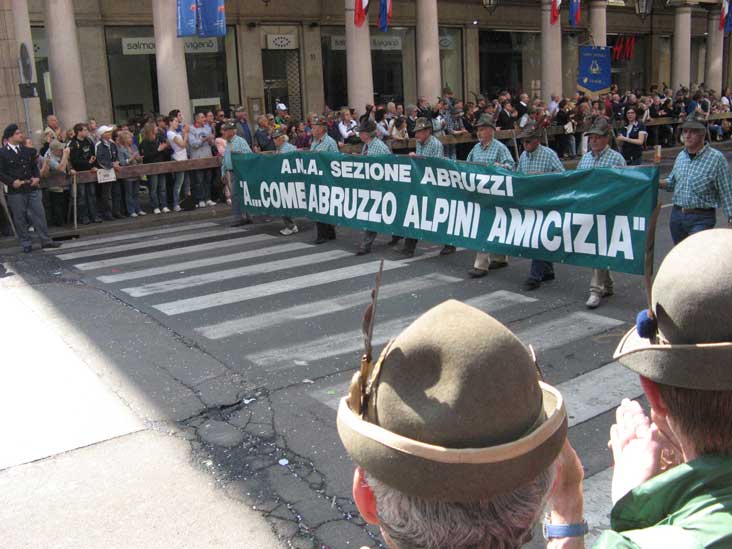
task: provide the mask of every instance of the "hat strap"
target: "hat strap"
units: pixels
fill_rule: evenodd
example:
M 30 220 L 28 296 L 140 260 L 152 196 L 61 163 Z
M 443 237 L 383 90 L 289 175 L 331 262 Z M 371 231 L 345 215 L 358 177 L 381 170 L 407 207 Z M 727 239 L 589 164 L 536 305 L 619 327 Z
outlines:
M 456 464 L 481 464 L 496 463 L 516 459 L 538 448 L 560 429 L 566 420 L 566 411 L 562 397 L 558 389 L 539 381 L 542 391 L 550 393 L 554 397 L 556 404 L 546 420 L 530 433 L 513 442 L 482 448 L 450 448 L 424 443 L 389 431 L 375 424 L 363 420 L 349 408 L 347 396 L 341 399 L 338 412 L 338 418 L 351 429 L 367 438 L 399 452 L 439 463 Z

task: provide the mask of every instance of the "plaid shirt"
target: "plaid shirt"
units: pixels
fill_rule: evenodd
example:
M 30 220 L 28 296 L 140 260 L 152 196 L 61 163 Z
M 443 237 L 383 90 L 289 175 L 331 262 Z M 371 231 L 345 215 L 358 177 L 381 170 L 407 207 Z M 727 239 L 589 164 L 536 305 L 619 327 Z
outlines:
M 681 151 L 675 161 L 672 171 L 667 180 L 666 190 L 674 192 L 672 201 L 674 205 L 684 208 L 718 208 L 720 204 L 728 218 L 732 216 L 732 186 L 727 162 L 722 154 L 707 144 L 697 154 L 692 160 L 686 150 Z
M 508 169 L 513 170 L 515 165 L 514 161 L 507 147 L 502 143 L 496 139 L 492 139 L 490 144 L 485 148 L 480 142 L 476 144 L 467 157 L 467 161 L 489 165 L 498 164 Z
M 319 141 L 313 137 L 310 147 L 310 151 L 315 152 L 340 152 L 337 144 L 333 138 L 326 134 L 323 138 Z
M 461 117 L 455 117 L 451 115 L 447 119 L 447 133 L 449 134 L 455 131 L 463 130 L 464 126 L 463 121 Z
M 577 169 L 603 168 L 617 168 L 626 166 L 626 162 L 622 155 L 608 146 L 600 153 L 599 157 L 595 157 L 592 151 L 589 151 L 583 155 L 577 166 Z
M 391 155 L 392 153 L 388 146 L 381 140 L 377 138 L 373 138 L 368 144 L 364 144 L 364 146 L 362 150 L 362 154 L 366 156 L 370 156 Z
M 539 145 L 533 152 L 523 151 L 519 159 L 517 171 L 521 173 L 528 174 L 534 173 L 539 174 L 566 171 L 557 154 L 551 149 L 543 145 Z
M 290 152 L 297 151 L 297 149 L 295 146 L 288 142 L 284 142 L 281 146 L 277 148 L 277 152 L 278 154 L 282 154 Z
M 424 145 L 417 141 L 416 148 L 416 154 L 419 156 L 440 158 L 444 158 L 443 145 L 435 136 L 431 135 Z

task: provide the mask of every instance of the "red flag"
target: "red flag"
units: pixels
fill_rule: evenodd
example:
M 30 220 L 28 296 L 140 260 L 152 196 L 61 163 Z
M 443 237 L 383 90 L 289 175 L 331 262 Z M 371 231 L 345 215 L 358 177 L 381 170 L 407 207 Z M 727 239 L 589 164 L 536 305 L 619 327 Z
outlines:
M 624 56 L 626 60 L 630 60 L 633 56 L 635 41 L 635 36 L 627 37 L 624 49 Z
M 355 0 L 354 20 L 354 24 L 358 27 L 362 26 L 367 17 L 368 8 L 369 4 L 369 0 Z
M 624 49 L 624 40 L 623 36 L 618 36 L 612 50 L 612 61 L 618 61 L 621 59 Z
M 550 24 L 555 25 L 560 18 L 559 12 L 562 0 L 552 0 L 551 10 L 550 17 Z

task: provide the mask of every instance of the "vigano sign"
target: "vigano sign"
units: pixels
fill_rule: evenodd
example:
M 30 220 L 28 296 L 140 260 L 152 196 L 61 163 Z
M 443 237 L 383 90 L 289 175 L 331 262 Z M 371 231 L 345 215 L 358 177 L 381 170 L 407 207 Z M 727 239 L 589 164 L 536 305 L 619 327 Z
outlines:
M 658 201 L 658 167 L 577 170 L 556 174 L 526 175 L 495 167 L 441 159 L 400 156 L 364 157 L 335 153 L 292 152 L 284 155 L 233 155 L 237 198 L 249 213 L 309 218 L 318 221 L 484 251 L 638 274 L 643 274 L 646 244 L 651 217 Z

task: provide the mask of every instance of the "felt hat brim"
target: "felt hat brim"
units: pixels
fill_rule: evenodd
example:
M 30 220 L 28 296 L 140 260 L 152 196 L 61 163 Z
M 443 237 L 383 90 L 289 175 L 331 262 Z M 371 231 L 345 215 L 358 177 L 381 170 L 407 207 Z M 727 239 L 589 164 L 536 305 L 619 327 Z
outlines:
M 682 123 L 680 127 L 682 130 L 687 129 L 699 131 L 706 131 L 704 124 L 696 120 L 688 120 Z
M 555 388 L 540 382 L 543 398 L 543 419 L 536 428 L 514 442 L 483 448 L 447 448 L 413 440 L 391 432 L 377 425 L 364 420 L 349 407 L 347 398 L 341 399 L 337 417 L 337 428 L 345 448 L 354 461 L 377 479 L 400 492 L 427 500 L 451 502 L 474 502 L 514 490 L 534 479 L 554 462 L 564 443 L 567 432 L 567 414 L 562 396 Z
M 699 390 L 732 390 L 732 342 L 700 344 L 677 344 L 653 343 L 648 339 L 640 337 L 635 327 L 625 334 L 615 351 L 613 358 L 629 369 L 655 382 L 667 385 Z

